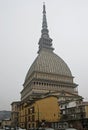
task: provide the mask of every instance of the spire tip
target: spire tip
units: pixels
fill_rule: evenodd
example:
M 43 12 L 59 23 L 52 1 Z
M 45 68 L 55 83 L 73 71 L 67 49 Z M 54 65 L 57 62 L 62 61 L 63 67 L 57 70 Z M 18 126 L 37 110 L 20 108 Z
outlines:
M 45 2 L 43 2 L 43 5 L 45 5 Z

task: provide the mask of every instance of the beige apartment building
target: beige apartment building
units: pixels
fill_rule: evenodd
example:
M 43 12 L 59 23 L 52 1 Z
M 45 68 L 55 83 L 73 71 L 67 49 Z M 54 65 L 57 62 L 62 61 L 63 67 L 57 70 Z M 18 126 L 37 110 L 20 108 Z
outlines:
M 18 122 L 19 117 L 20 105 L 20 101 L 14 101 L 16 102 L 12 102 L 11 105 L 11 126 L 14 127 L 18 127 L 19 125 L 19 120 Z

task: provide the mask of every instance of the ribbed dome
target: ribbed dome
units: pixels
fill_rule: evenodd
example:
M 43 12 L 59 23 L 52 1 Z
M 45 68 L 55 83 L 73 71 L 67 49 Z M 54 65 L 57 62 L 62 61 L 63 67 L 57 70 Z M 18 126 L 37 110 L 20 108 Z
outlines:
M 66 63 L 58 56 L 53 52 L 46 49 L 45 51 L 45 49 L 41 51 L 31 66 L 28 72 L 25 80 L 27 80 L 29 76 L 30 76 L 33 71 L 43 72 L 48 73 L 57 74 L 61 75 L 68 76 L 72 77 L 72 75 L 70 70 Z

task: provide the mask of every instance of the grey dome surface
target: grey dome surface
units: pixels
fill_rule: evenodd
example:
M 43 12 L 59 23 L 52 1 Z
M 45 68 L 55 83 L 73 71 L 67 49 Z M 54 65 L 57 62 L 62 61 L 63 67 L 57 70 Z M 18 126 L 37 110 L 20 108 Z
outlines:
M 58 56 L 53 52 L 48 50 L 42 50 L 34 61 L 29 70 L 26 76 L 25 80 L 29 79 L 28 78 L 31 74 L 31 73 L 35 71 L 48 73 L 57 74 L 61 75 L 68 76 L 72 77 L 71 71 L 70 70 L 66 63 Z

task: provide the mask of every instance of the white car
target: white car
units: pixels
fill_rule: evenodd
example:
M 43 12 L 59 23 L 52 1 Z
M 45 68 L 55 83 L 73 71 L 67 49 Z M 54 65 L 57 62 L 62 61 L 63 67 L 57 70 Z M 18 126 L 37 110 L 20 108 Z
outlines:
M 76 130 L 78 129 L 72 128 L 67 128 L 64 130 Z
M 52 128 L 43 128 L 46 130 L 55 130 Z
M 25 129 L 24 129 L 19 127 L 17 130 L 27 130 Z

